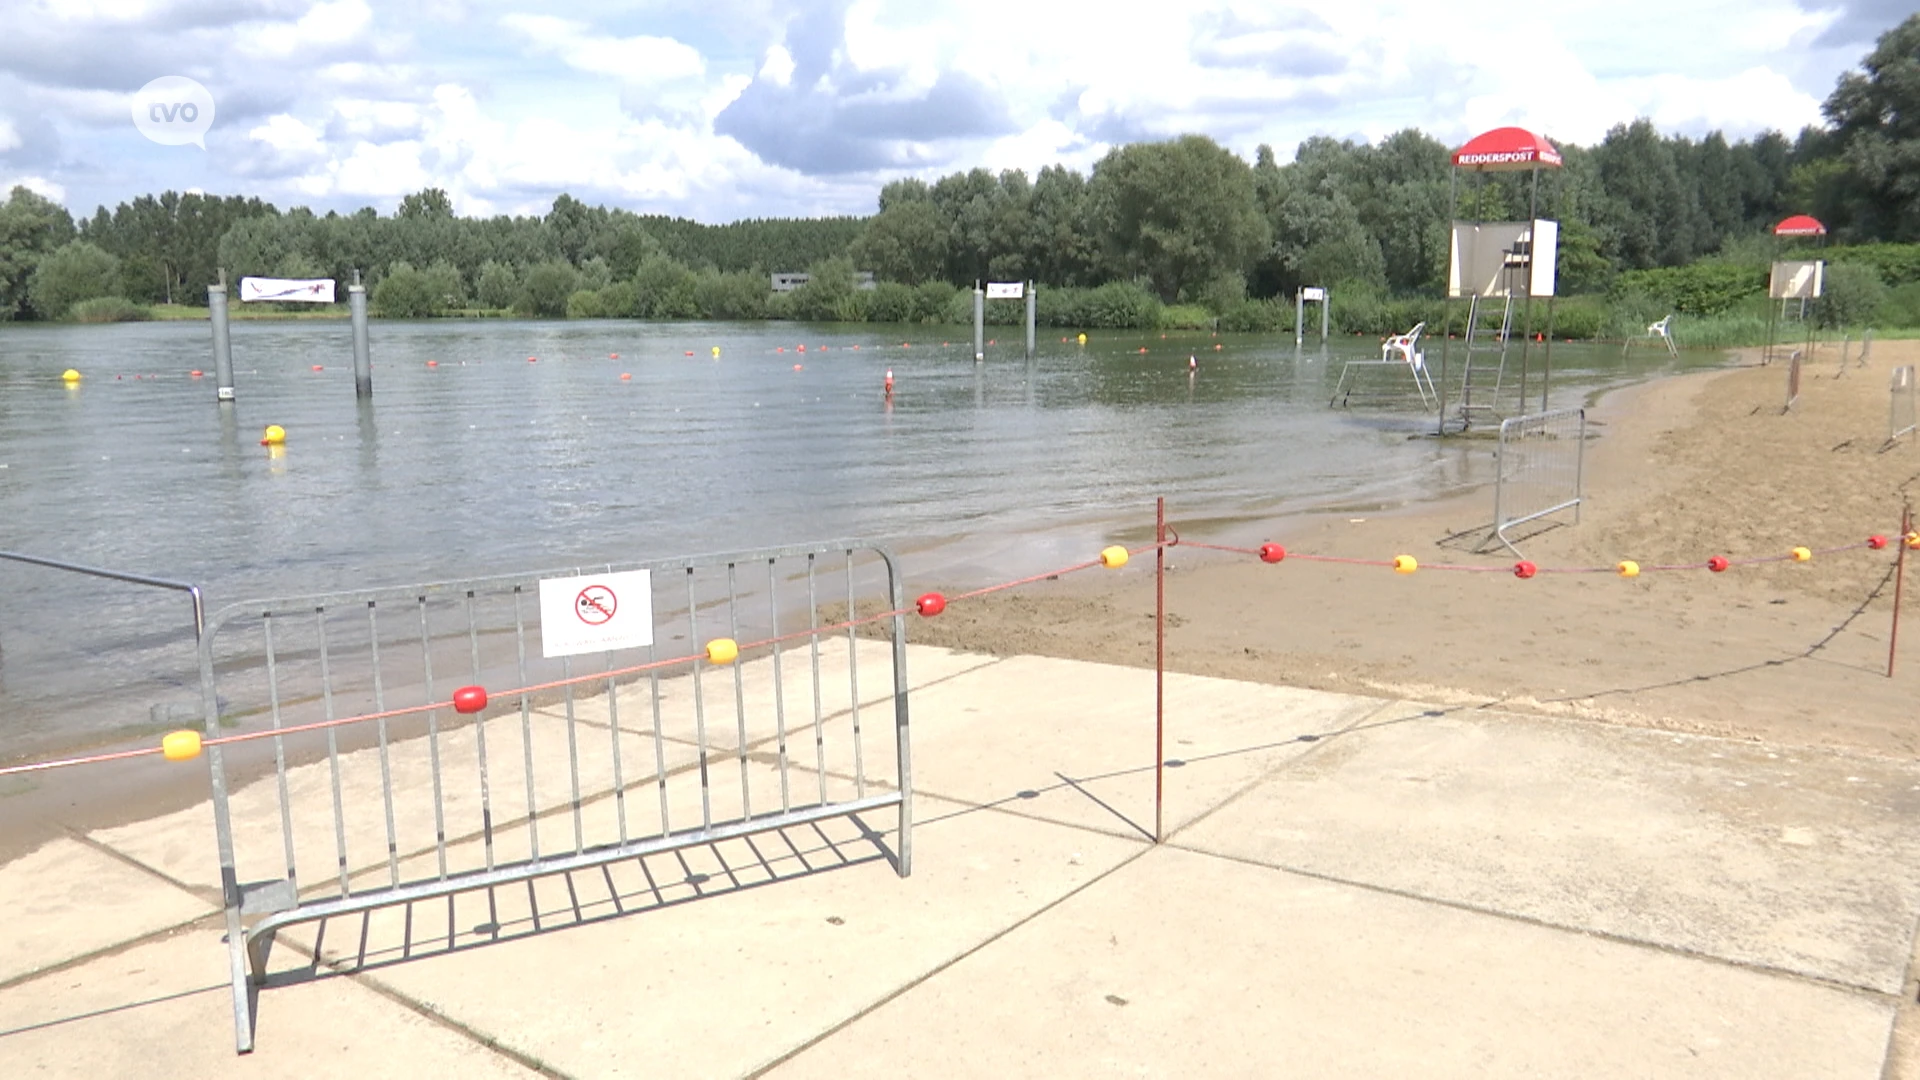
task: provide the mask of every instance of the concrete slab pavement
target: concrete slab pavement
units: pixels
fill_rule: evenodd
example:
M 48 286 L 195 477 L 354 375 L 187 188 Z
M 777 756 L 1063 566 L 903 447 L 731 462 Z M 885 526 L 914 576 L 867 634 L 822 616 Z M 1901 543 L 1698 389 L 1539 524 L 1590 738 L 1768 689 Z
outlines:
M 1875 990 L 1898 994 L 1907 973 L 1920 896 L 1920 766 L 1886 759 L 1506 714 L 1449 713 L 1412 723 L 1371 726 L 1342 735 L 1178 839 L 1195 849 Z
M 1804 982 L 1299 876 L 1259 866 L 1162 846 L 836 1033 L 769 1073 L 780 1080 L 877 1076 L 1413 1076 L 1478 1080 L 1494 1077 L 1878 1077 L 1891 1023 L 1892 1004 Z
M 1920 772 L 1911 763 L 1180 676 L 1168 678 L 1168 845 L 1151 848 L 1153 725 L 1151 672 L 1032 658 L 925 657 L 914 649 L 915 875 L 902 881 L 888 861 L 893 812 L 740 840 L 288 930 L 273 953 L 254 1055 L 235 1058 L 217 919 L 160 939 L 154 933 L 202 911 L 215 864 L 206 807 L 91 836 L 119 857 L 71 840 L 0 867 L 0 911 L 34 917 L 0 974 L 0 1075 L 408 1074 L 709 1075 L 1140 1073 L 1879 1077 L 1920 911 L 1910 868 L 1920 847 Z M 585 834 L 601 839 L 623 800 L 638 834 L 658 803 L 650 768 L 615 800 L 610 772 L 594 767 L 581 811 Z M 732 745 L 709 747 L 709 789 L 718 821 L 738 810 L 742 757 Z M 668 790 L 676 825 L 698 810 L 698 753 L 670 737 L 659 748 L 680 763 Z M 380 881 L 388 871 L 378 813 L 349 830 L 357 881 Z M 777 804 L 778 757 L 750 726 L 745 768 L 757 808 Z M 248 836 L 278 848 L 277 796 L 270 781 L 248 795 Z M 542 843 L 572 847 L 572 806 L 540 798 Z M 325 762 L 295 769 L 288 786 L 332 816 Z M 428 782 L 415 743 L 394 749 L 410 797 Z M 769 661 L 741 672 L 759 708 L 772 703 Z M 432 846 L 396 852 L 409 877 L 432 873 Z M 598 746 L 613 739 L 584 699 L 576 717 Z M 867 757 L 876 786 L 891 774 L 891 745 Z M 500 822 L 497 856 L 522 851 L 512 821 Z M 472 828 L 449 843 L 455 861 L 476 861 Z M 797 756 L 787 772 L 797 791 L 817 783 Z M 357 779 L 344 790 L 363 816 L 368 789 Z M 651 734 L 628 731 L 621 727 L 650 762 Z

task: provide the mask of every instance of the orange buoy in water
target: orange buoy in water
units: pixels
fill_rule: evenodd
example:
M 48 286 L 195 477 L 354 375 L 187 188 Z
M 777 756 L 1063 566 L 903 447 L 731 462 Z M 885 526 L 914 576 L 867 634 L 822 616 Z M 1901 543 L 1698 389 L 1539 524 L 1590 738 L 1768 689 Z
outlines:
M 622 373 L 619 377 L 621 381 L 630 381 L 631 377 L 630 373 Z

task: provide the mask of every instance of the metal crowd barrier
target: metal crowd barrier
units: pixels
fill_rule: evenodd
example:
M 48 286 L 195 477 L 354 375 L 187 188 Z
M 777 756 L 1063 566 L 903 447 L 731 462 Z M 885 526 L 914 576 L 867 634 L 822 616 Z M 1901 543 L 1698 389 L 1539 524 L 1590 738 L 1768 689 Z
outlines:
M 1891 445 L 1920 425 L 1920 411 L 1916 407 L 1916 382 L 1914 365 L 1895 367 L 1890 382 L 1889 433 L 1886 445 Z
M 1574 523 L 1578 523 L 1583 494 L 1583 473 L 1585 434 L 1585 408 L 1566 408 L 1538 414 L 1508 418 L 1502 422 L 1497 442 L 1494 526 L 1480 550 L 1490 550 L 1495 541 L 1517 555 L 1521 554 L 1507 535 L 1509 529 L 1571 509 Z
M 235 604 L 212 614 L 198 654 L 210 734 L 231 725 L 276 731 L 252 767 L 207 747 L 229 942 L 237 1049 L 252 1049 L 254 1002 L 276 931 L 306 923 L 847 817 L 883 852 L 884 839 L 858 816 L 897 807 L 896 872 L 911 872 L 911 785 L 902 585 L 893 554 L 874 543 L 848 541 L 688 559 L 640 562 L 546 575 L 508 576 Z M 595 634 L 621 612 L 652 641 L 549 660 L 557 641 Z M 706 642 L 723 636 L 740 647 L 737 662 L 702 654 Z M 871 637 L 843 624 L 853 611 L 897 613 L 866 624 Z M 562 605 L 542 605 L 543 576 Z M 490 689 L 480 710 L 472 686 Z M 862 667 L 888 669 L 863 681 Z

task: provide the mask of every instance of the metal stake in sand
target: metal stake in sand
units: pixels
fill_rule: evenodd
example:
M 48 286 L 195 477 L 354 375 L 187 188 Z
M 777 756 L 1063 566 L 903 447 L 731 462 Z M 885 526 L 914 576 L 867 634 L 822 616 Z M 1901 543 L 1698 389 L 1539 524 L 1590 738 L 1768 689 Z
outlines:
M 208 285 L 209 314 L 213 336 L 213 355 L 217 387 L 217 401 L 228 402 L 235 400 L 234 381 L 228 323 L 228 303 L 226 277 L 222 268 L 217 284 Z
M 1913 534 L 1913 509 L 1909 506 L 1904 509 L 1899 541 L 1900 547 L 1895 569 L 1895 593 L 1889 643 L 1888 678 L 1894 677 L 1898 630 L 1904 580 L 1904 566 Z
M 348 288 L 353 342 L 353 360 L 355 379 L 356 397 L 360 399 L 370 398 L 372 393 L 366 289 L 360 280 L 359 270 L 355 270 L 353 283 Z
M 1160 843 L 1163 835 L 1164 767 L 1164 710 L 1165 550 L 1167 531 L 1164 497 L 1158 497 L 1156 507 L 1156 562 L 1155 575 L 1156 597 L 1155 624 L 1155 691 L 1156 715 L 1155 806 L 1154 843 Z

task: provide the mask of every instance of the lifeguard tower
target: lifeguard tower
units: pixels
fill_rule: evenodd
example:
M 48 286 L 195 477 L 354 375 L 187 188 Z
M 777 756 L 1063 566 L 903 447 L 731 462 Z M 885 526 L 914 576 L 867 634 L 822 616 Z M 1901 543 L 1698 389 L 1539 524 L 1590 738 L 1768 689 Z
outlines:
M 1775 260 L 1771 265 L 1769 279 L 1769 299 L 1779 301 L 1778 307 L 1769 304 L 1768 342 L 1763 354 L 1763 363 L 1771 363 L 1775 351 L 1779 325 L 1790 317 L 1798 317 L 1806 327 L 1808 353 L 1812 346 L 1812 326 L 1805 321 L 1808 301 L 1818 299 L 1823 295 L 1824 260 Z M 1811 216 L 1802 214 L 1788 217 L 1777 223 L 1773 230 L 1776 241 L 1783 238 L 1825 238 L 1827 230 L 1823 223 Z
M 1540 169 L 1562 167 L 1561 155 L 1546 139 L 1518 127 L 1503 127 L 1474 137 L 1453 154 L 1450 261 L 1447 300 L 1447 325 L 1436 388 L 1440 401 L 1439 434 L 1446 434 L 1450 419 L 1464 431 L 1476 422 L 1501 419 L 1514 337 L 1518 333 L 1518 393 L 1512 402 L 1525 412 L 1530 347 L 1535 336 L 1533 300 L 1546 298 L 1540 401 L 1545 410 L 1556 278 L 1558 222 L 1538 217 Z M 1528 218 L 1518 221 L 1463 221 L 1458 216 L 1462 173 L 1483 186 L 1488 173 L 1530 172 Z M 1452 341 L 1455 300 L 1469 301 L 1454 408 L 1450 416 L 1446 396 L 1451 384 Z

